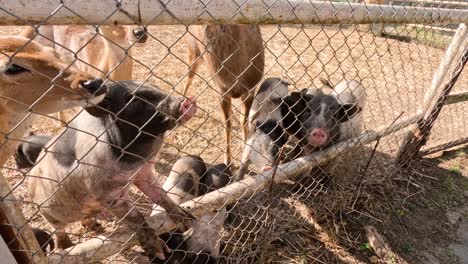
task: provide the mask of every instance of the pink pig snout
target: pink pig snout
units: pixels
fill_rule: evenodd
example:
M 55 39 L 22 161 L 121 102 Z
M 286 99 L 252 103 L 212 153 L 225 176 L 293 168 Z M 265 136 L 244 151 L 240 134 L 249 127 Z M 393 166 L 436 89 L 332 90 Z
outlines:
M 309 144 L 313 145 L 311 146 L 319 147 L 324 146 L 326 143 L 328 138 L 328 134 L 326 130 L 321 128 L 316 128 L 309 134 L 308 139 Z
M 181 120 L 182 123 L 184 123 L 191 119 L 196 113 L 197 111 L 197 107 L 196 100 L 195 100 L 192 95 L 191 97 L 189 97 L 182 102 L 180 106 L 180 111 L 182 115 Z

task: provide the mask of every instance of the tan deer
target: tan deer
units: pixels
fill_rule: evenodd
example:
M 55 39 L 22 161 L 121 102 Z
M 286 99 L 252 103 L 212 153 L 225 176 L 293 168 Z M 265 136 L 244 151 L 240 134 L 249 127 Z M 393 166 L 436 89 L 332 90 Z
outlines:
M 73 107 L 84 106 L 88 103 L 96 104 L 104 98 L 104 94 L 100 94 L 106 89 L 100 89 L 103 80 L 82 72 L 67 67 L 65 63 L 59 59 L 54 50 L 26 38 L 25 37 L 0 37 L 0 167 L 4 165 L 8 158 L 13 155 L 18 142 L 14 139 L 21 139 L 38 114 L 47 115 Z M 92 95 L 98 91 L 99 95 Z
M 133 71 L 132 46 L 137 45 L 143 45 L 147 39 L 146 29 L 138 26 L 101 26 L 97 29 L 93 26 L 80 26 L 73 25 L 69 26 L 39 26 L 37 34 L 32 27 L 28 27 L 23 30 L 22 35 L 31 39 L 34 39 L 44 45 L 54 48 L 59 57 L 64 61 L 72 65 L 80 70 L 104 79 L 108 78 L 113 81 L 127 80 L 131 80 Z M 67 119 L 64 113 L 59 113 L 59 120 L 65 122 Z
M 230 144 L 231 140 L 232 120 L 232 108 L 231 98 L 241 98 L 243 103 L 243 116 L 241 124 L 243 129 L 243 139 L 246 140 L 248 133 L 247 119 L 255 94 L 255 87 L 260 81 L 263 75 L 265 59 L 263 42 L 259 26 L 255 25 L 209 25 L 207 26 L 196 25 L 188 27 L 192 37 L 189 41 L 188 60 L 190 67 L 188 78 L 184 91 L 185 96 L 192 82 L 198 68 L 203 62 L 207 67 L 209 73 L 213 78 L 220 91 L 222 98 L 222 102 L 221 106 L 223 113 L 225 124 L 226 148 L 224 162 L 230 166 L 231 158 L 231 149 Z

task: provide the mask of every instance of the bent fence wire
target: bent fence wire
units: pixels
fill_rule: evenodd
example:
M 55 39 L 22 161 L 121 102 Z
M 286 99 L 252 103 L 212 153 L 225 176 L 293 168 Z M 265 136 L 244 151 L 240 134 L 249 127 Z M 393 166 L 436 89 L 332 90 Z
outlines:
M 229 69 L 229 60 L 255 45 L 251 39 L 244 39 L 245 43 L 238 43 L 239 35 L 231 35 L 224 45 L 234 46 L 233 52 L 215 60 L 221 67 L 209 67 L 207 59 L 189 60 L 190 44 L 198 38 L 191 24 L 220 23 L 224 24 L 259 23 L 265 59 L 261 82 L 269 77 L 279 77 L 290 83 L 289 92 L 311 89 L 320 89 L 327 94 L 331 92 L 319 79 L 325 79 L 335 86 L 343 81 L 357 80 L 363 85 L 367 101 L 362 110 L 362 130 L 356 130 L 352 138 L 311 154 L 294 159 L 289 150 L 299 143 L 291 139 L 286 145 L 280 166 L 260 172 L 250 166 L 251 172 L 245 179 L 184 203 L 184 207 L 196 217 L 208 216 L 210 223 L 226 208 L 228 213 L 220 228 L 214 232 L 200 232 L 205 236 L 213 235 L 219 247 L 218 259 L 222 263 L 250 263 L 315 261 L 325 263 L 337 261 L 338 257 L 325 253 L 332 250 L 328 243 L 317 243 L 316 236 L 323 236 L 327 227 L 334 230 L 335 237 L 329 237 L 329 241 L 340 240 L 343 247 L 356 248 L 358 237 L 347 237 L 345 223 L 330 223 L 330 215 L 341 217 L 358 212 L 365 217 L 372 217 L 372 208 L 368 208 L 355 197 L 365 177 L 384 178 L 401 169 L 394 162 L 407 130 L 425 115 L 425 95 L 432 87 L 435 101 L 467 45 L 466 28 L 458 24 L 468 23 L 468 10 L 465 2 L 420 0 L 363 2 L 279 1 L 89 1 L 85 2 L 49 1 L 1 1 L 0 6 L 1 36 L 16 36 L 29 29 L 29 38 L 51 48 L 47 54 L 30 48 L 34 43 L 27 41 L 18 46 L 6 38 L 2 38 L 0 90 L 1 142 L 1 173 L 6 181 L 2 183 L 3 222 L 17 238 L 5 242 L 38 264 L 46 261 L 28 232 L 31 227 L 57 232 L 41 215 L 41 207 L 52 205 L 31 198 L 31 189 L 28 185 L 32 178 L 50 179 L 50 175 L 31 175 L 31 169 L 19 169 L 13 157 L 18 144 L 27 141 L 22 137 L 29 132 L 57 137 L 43 151 L 49 155 L 54 154 L 53 143 L 65 135 L 63 128 L 73 127 L 74 115 L 83 115 L 87 110 L 78 107 L 66 111 L 65 124 L 61 123 L 52 106 L 63 102 L 66 95 L 56 94 L 56 88 L 76 94 L 65 75 L 76 68 L 103 79 L 108 86 L 121 78 L 120 72 L 129 68 L 133 70 L 131 79 L 156 86 L 173 96 L 192 96 L 197 102 L 198 112 L 192 119 L 166 133 L 163 146 L 157 158 L 152 162 L 157 180 L 163 185 L 174 163 L 184 155 L 199 155 L 209 167 L 224 161 L 226 136 L 222 105 L 231 87 L 242 80 L 237 75 L 221 89 L 219 79 L 225 74 L 243 74 L 247 69 Z M 89 215 L 100 223 L 99 229 L 81 226 L 78 221 L 68 224 L 65 230 L 75 245 L 67 249 L 58 249 L 46 256 L 51 263 L 87 263 L 91 261 L 137 263 L 147 262 L 134 230 L 127 227 L 123 218 L 117 218 L 102 206 L 102 212 Z M 468 134 L 468 106 L 465 101 L 444 106 L 421 153 L 438 151 L 466 141 Z M 163 213 L 152 210 L 152 201 L 138 189 L 132 187 L 129 191 L 131 204 L 143 212 L 150 226 L 160 232 L 174 230 L 174 223 Z M 242 115 L 244 99 L 236 98 L 232 102 L 231 169 L 234 175 L 239 168 L 244 147 Z M 458 48 L 439 84 L 434 87 L 434 78 L 457 29 L 460 36 Z M 466 100 L 468 77 L 465 69 L 451 92 Z M 92 142 L 77 142 L 70 147 L 98 147 L 106 142 L 91 133 Z M 202 47 L 202 56 L 217 56 L 210 41 Z M 72 175 L 58 181 L 53 193 L 70 185 Z M 184 90 L 190 71 L 200 64 L 186 95 Z M 344 180 L 351 184 L 337 187 L 341 192 L 329 189 L 331 184 Z M 138 26 L 146 31 L 147 41 L 142 43 L 143 36 L 133 33 Z M 304 229 L 303 221 L 313 223 L 314 235 Z M 74 164 L 84 166 L 85 157 L 75 157 Z M 110 171 L 105 160 L 93 164 Z M 258 53 L 250 57 L 246 67 L 251 67 Z M 89 133 L 86 127 L 74 127 L 80 132 Z M 70 207 L 83 202 L 70 200 Z M 16 64 L 27 71 L 11 69 Z M 116 113 L 114 121 L 123 119 Z M 19 91 L 13 94 L 3 89 Z

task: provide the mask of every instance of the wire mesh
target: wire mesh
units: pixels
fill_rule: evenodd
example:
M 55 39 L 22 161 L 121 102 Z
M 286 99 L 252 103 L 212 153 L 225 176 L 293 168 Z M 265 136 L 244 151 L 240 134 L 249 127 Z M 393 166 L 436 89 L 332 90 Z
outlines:
M 296 24 L 250 25 L 164 25 L 138 25 L 138 19 L 130 17 L 135 26 L 103 25 L 115 14 L 123 11 L 116 0 L 116 8 L 102 16 L 102 25 L 80 25 L 56 26 L 46 25 L 52 16 L 63 12 L 86 23 L 86 19 L 64 1 L 58 1 L 55 10 L 42 21 L 32 24 L 0 5 L 0 10 L 30 26 L 0 26 L 1 44 L 1 85 L 7 92 L 0 91 L 1 128 L 0 132 L 1 172 L 8 182 L 14 197 L 5 195 L 2 200 L 11 200 L 19 204 L 30 226 L 58 235 L 55 246 L 69 245 L 76 252 L 86 252 L 78 246 L 97 238 L 96 249 L 106 248 L 121 236 L 117 247 L 104 253 L 88 252 L 86 261 L 144 263 L 149 261 L 144 245 L 147 241 L 143 233 L 152 234 L 151 227 L 160 233 L 156 224 L 143 224 L 139 215 L 147 219 L 161 208 L 152 207 L 156 201 L 166 206 L 159 196 L 165 189 L 172 200 L 182 203 L 202 195 L 206 178 L 195 170 L 174 171 L 173 164 L 183 156 L 199 155 L 207 169 L 226 161 L 226 115 L 231 124 L 231 141 L 230 184 L 224 189 L 221 183 L 212 193 L 241 198 L 214 204 L 195 199 L 196 208 L 210 208 L 194 220 L 203 236 L 198 241 L 194 230 L 180 240 L 174 226 L 169 232 L 169 239 L 179 239 L 176 245 L 166 244 L 187 263 L 210 263 L 201 256 L 213 254 L 219 263 L 245 263 L 302 262 L 332 263 L 354 258 L 341 249 L 359 248 L 360 234 L 348 234 L 347 229 L 355 220 L 342 220 L 352 213 L 380 221 L 374 214 L 379 208 L 373 208 L 361 187 L 370 195 L 381 190 L 373 185 L 400 171 L 393 163 L 406 129 L 396 131 L 372 144 L 364 143 L 350 152 L 280 183 L 262 179 L 264 174 L 273 178 L 285 168 L 272 163 L 263 171 L 250 166 L 250 176 L 236 183 L 232 177 L 239 169 L 245 144 L 243 132 L 245 125 L 258 130 L 253 122 L 243 123 L 242 115 L 251 113 L 243 107 L 265 79 L 275 76 L 288 81 L 288 94 L 306 89 L 330 94 L 332 89 L 319 80 L 326 79 L 333 87 L 344 81 L 358 80 L 362 85 L 366 102 L 359 115 L 362 129 L 351 127 L 352 138 L 387 126 L 417 113 L 425 93 L 458 25 L 442 23 L 412 24 L 349 24 L 327 25 Z M 431 133 L 428 146 L 467 138 L 467 103 L 445 106 Z M 51 137 L 38 159 L 21 170 L 12 155 L 20 151 L 18 145 L 32 139 L 22 137 L 29 132 Z M 124 80 L 140 80 L 125 96 L 107 97 L 92 107 L 103 84 L 90 85 L 100 77 L 107 87 L 130 86 L 117 82 Z M 414 1 L 369 1 L 361 4 L 375 4 L 466 9 L 466 2 Z M 293 149 L 309 138 L 289 136 L 280 164 L 293 160 Z M 256 145 L 251 146 L 256 154 L 268 159 L 268 149 L 254 148 L 271 138 L 268 131 L 265 137 L 252 138 L 254 133 L 247 134 Z M 181 121 L 191 102 L 196 99 L 198 112 L 187 122 Z M 264 114 L 286 135 L 282 116 L 277 120 L 274 112 Z M 462 74 L 453 92 L 463 92 L 468 83 L 467 74 Z M 261 188 L 248 191 L 251 177 L 262 180 Z M 138 104 L 146 105 L 143 112 L 125 116 Z M 185 94 L 185 87 L 191 74 L 194 78 Z M 206 247 L 205 251 L 192 245 L 196 241 Z M 57 262 L 67 259 L 65 250 L 65 256 L 53 256 Z M 323 149 L 319 147 L 306 151 L 306 155 Z M 261 41 L 256 43 L 254 34 L 261 34 Z M 19 232 L 24 227 L 9 223 Z M 138 144 L 146 140 L 152 140 L 150 145 Z M 335 147 L 332 143 L 327 150 L 331 153 Z M 226 107 L 231 105 L 232 98 L 232 116 Z M 273 111 L 282 112 L 278 105 Z M 240 8 L 244 3 L 234 1 Z M 164 14 L 154 14 L 154 19 Z

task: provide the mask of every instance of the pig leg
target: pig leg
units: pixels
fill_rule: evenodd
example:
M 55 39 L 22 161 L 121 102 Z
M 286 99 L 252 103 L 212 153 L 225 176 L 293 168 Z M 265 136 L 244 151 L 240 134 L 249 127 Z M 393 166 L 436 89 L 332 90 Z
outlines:
M 229 166 L 230 166 L 232 154 L 231 156 L 231 143 L 232 121 L 232 111 L 231 106 L 232 108 L 231 98 L 226 96 L 222 100 L 222 105 L 221 105 L 223 113 L 225 124 L 226 147 L 226 150 L 224 159 L 224 163 Z
M 65 226 L 67 225 L 59 221 L 54 217 L 45 212 L 41 212 L 42 216 L 47 220 L 55 230 L 55 234 L 57 242 L 57 247 L 61 249 L 65 249 L 74 246 L 73 242 L 71 240 L 65 230 Z
M 190 229 L 193 226 L 194 222 L 194 216 L 193 216 L 175 203 L 168 195 L 164 192 L 163 198 L 159 204 L 162 208 L 163 207 L 171 219 L 176 223 L 182 223 L 183 225 L 183 229 L 186 230 Z
M 111 202 L 106 204 L 112 204 L 108 209 L 116 216 L 120 219 L 124 219 L 126 222 L 136 226 L 137 228 L 136 235 L 139 242 L 141 246 L 144 250 L 148 257 L 152 260 L 156 257 L 162 260 L 166 259 L 164 258 L 164 252 L 169 252 L 169 250 L 163 241 L 159 237 L 154 229 L 149 226 L 141 212 L 126 199 L 119 198 L 117 202 Z
M 183 223 L 185 230 L 186 230 L 193 226 L 193 221 L 194 217 L 179 206 L 167 195 L 167 193 L 158 182 L 152 171 L 153 163 L 147 162 L 138 173 L 135 177 L 134 184 L 146 195 L 151 199 L 153 203 L 157 204 L 164 208 L 168 214 L 175 223 Z
M 248 92 L 250 93 L 246 96 L 244 96 L 242 97 L 243 105 L 243 114 L 242 121 L 243 137 L 244 143 L 246 142 L 249 132 L 249 128 L 248 124 L 247 126 L 249 113 L 254 99 L 254 96 L 252 92 Z

